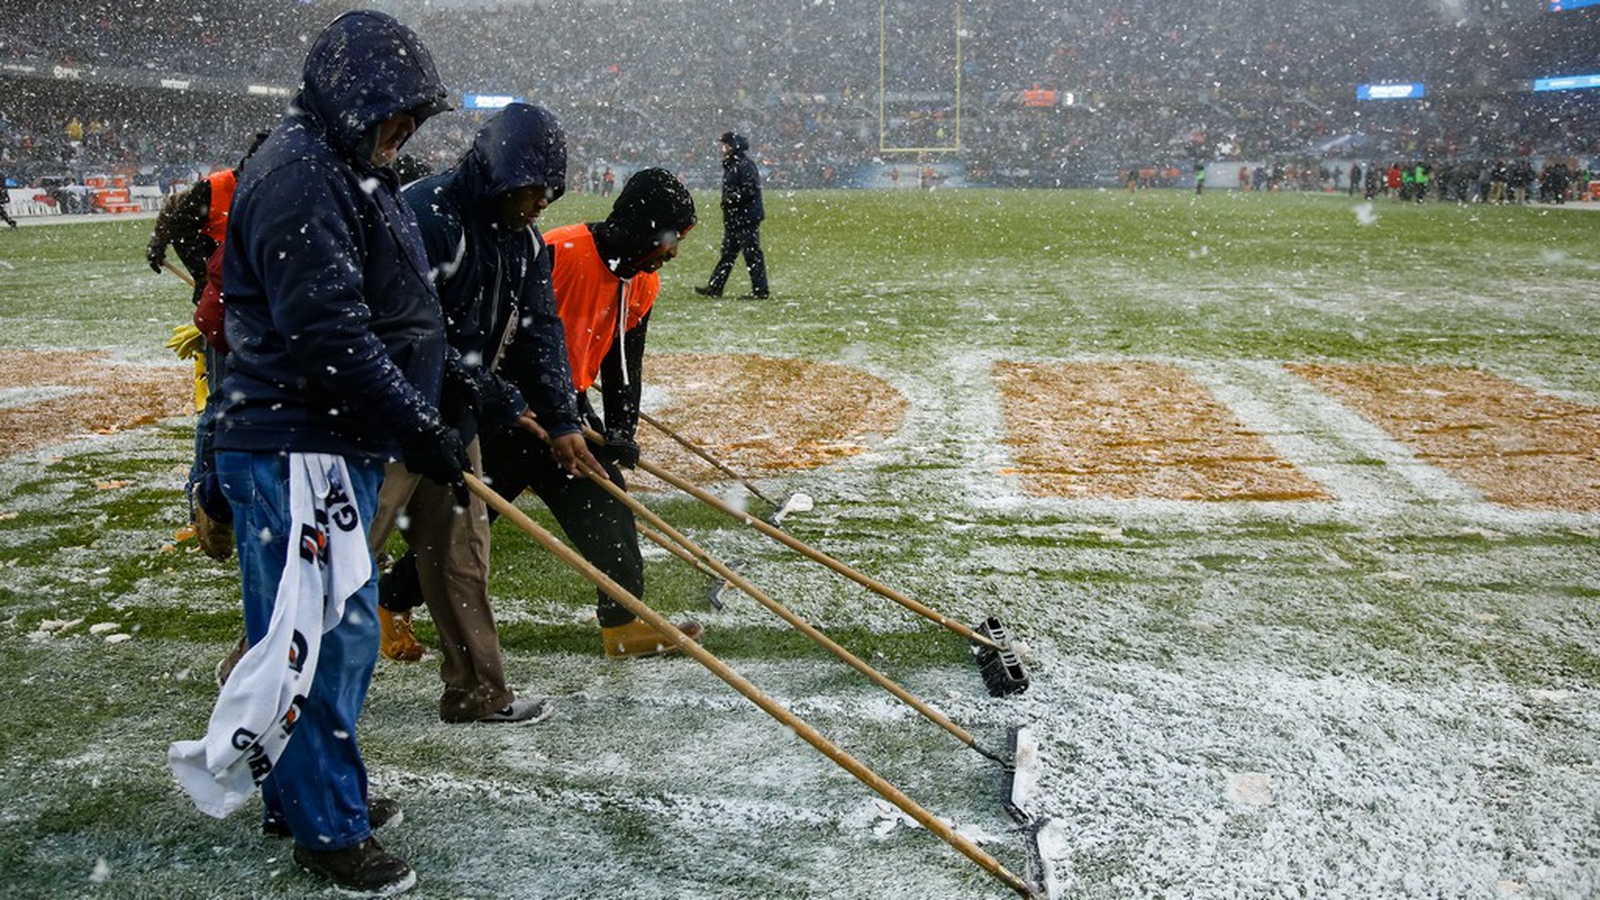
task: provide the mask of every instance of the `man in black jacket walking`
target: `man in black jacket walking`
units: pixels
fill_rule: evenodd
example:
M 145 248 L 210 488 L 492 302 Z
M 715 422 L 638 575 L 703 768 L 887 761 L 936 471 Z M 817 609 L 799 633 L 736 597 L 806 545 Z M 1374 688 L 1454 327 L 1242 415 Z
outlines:
M 720 297 L 735 261 L 740 254 L 744 255 L 751 282 L 751 291 L 740 299 L 767 299 L 769 295 L 767 272 L 760 243 L 760 224 L 764 219 L 759 170 L 746 154 L 749 144 L 745 137 L 730 131 L 720 136 L 724 170 L 721 205 L 724 221 L 724 233 L 720 258 L 707 285 L 694 287 L 697 294 L 710 297 Z

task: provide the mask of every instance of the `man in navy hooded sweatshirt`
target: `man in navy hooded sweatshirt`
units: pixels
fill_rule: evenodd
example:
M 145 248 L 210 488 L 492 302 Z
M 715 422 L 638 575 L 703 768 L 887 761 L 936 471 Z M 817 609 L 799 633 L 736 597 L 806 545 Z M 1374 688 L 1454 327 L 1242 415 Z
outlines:
M 362 11 L 342 14 L 319 35 L 305 62 L 302 86 L 277 128 L 242 169 L 228 226 L 223 286 L 226 297 L 226 336 L 232 350 L 216 437 L 218 475 L 235 516 L 247 634 L 253 646 L 267 634 L 292 538 L 303 555 L 317 552 L 288 531 L 292 465 L 309 454 L 324 454 L 349 473 L 342 490 L 370 526 L 386 460 L 400 455 L 409 469 L 444 484 L 460 482 L 465 455 L 459 437 L 438 412 L 448 354 L 442 316 L 420 233 L 389 165 L 407 138 L 431 115 L 451 108 L 429 52 L 411 30 L 386 14 Z M 377 589 L 375 574 L 345 601 L 343 618 L 324 628 L 310 686 L 291 721 L 293 734 L 261 783 L 267 833 L 293 836 L 295 862 L 347 890 L 387 897 L 414 885 L 416 873 L 372 838 L 372 827 L 398 818 L 394 802 L 368 798 L 367 776 L 354 734 L 378 652 Z
M 474 378 L 477 402 L 473 425 L 485 435 L 514 428 L 549 435 L 551 452 L 566 474 L 578 476 L 581 463 L 600 470 L 581 434 L 564 334 L 551 291 L 551 262 L 534 220 L 564 192 L 567 160 L 564 134 L 553 113 L 541 107 L 514 102 L 484 124 L 456 167 L 406 186 L 403 197 L 416 214 L 444 308 L 448 340 Z M 519 723 L 540 722 L 552 712 L 546 699 L 517 695 L 507 682 L 488 590 L 490 521 L 485 503 L 474 495 L 460 512 L 449 489 L 420 481 L 415 473 L 392 464 L 383 486 L 374 538 L 380 538 L 405 509 L 403 532 L 412 551 L 395 568 L 426 603 L 439 632 L 444 690 L 438 707 L 443 722 Z M 384 653 L 399 658 L 418 659 L 421 650 L 410 634 L 410 609 L 394 612 L 380 608 Z M 480 468 L 479 441 L 471 433 L 463 434 L 472 467 Z M 385 576 L 385 590 L 397 578 Z

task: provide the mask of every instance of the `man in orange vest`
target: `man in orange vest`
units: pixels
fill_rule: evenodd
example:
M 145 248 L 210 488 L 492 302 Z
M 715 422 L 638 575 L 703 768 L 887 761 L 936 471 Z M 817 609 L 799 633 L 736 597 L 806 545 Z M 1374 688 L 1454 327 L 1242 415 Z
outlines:
M 249 149 L 236 166 L 211 173 L 183 192 L 170 195 L 159 214 L 146 250 L 146 258 L 153 271 L 160 274 L 164 265 L 167 247 L 172 246 L 194 283 L 194 302 L 198 304 L 206 279 L 207 261 L 224 239 L 229 212 L 239 169 L 267 137 L 267 132 L 258 132 L 253 136 Z
M 238 171 L 268 136 L 266 131 L 254 133 L 249 148 L 236 166 L 207 175 L 186 191 L 170 196 L 159 213 L 146 252 L 146 260 L 158 275 L 165 264 L 166 248 L 171 245 L 190 275 L 193 284 L 192 301 L 198 309 L 207 292 L 209 263 L 223 245 Z M 182 359 L 195 359 L 196 401 L 199 418 L 196 424 L 195 450 L 187 488 L 191 526 L 195 529 L 202 551 L 218 561 L 231 557 L 234 543 L 230 511 L 214 482 L 213 422 L 219 405 L 214 399 L 215 386 L 221 383 L 225 352 L 207 343 L 196 323 L 177 326 L 167 345 Z M 225 660 L 223 668 L 231 671 L 232 665 Z M 212 287 L 213 295 L 219 294 L 218 285 Z
M 640 405 L 644 344 L 650 315 L 660 288 L 659 269 L 677 255 L 679 243 L 696 222 L 694 204 L 688 190 L 666 169 L 652 168 L 639 171 L 626 181 L 606 221 L 557 227 L 544 235 L 551 258 L 554 293 L 581 413 L 607 443 L 590 447 L 614 483 L 626 487 L 621 469 L 633 469 L 640 453 L 634 439 Z M 484 477 L 503 497 L 512 498 L 531 488 L 544 502 L 583 557 L 637 597 L 644 597 L 644 568 L 632 511 L 598 485 L 584 478 L 573 478 L 542 440 L 522 430 L 502 430 L 480 435 Z M 613 658 L 653 656 L 676 649 L 669 640 L 600 591 L 596 606 L 604 652 Z M 421 601 L 413 561 L 404 557 L 384 580 L 381 604 L 392 613 Z M 599 382 L 605 415 L 600 418 L 587 403 L 587 389 Z M 677 626 L 692 638 L 699 639 L 705 627 L 691 619 Z M 393 658 L 403 658 L 386 640 L 383 650 Z

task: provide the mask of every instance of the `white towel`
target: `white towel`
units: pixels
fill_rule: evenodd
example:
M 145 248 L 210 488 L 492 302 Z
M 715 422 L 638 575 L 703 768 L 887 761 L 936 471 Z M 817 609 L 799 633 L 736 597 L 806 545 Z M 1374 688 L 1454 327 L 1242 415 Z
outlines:
M 292 453 L 289 457 L 290 542 L 267 633 L 242 657 L 219 694 L 204 739 L 172 743 L 168 757 L 174 775 L 201 811 L 220 819 L 244 804 L 276 763 L 290 737 L 315 674 L 322 635 L 343 619 L 345 602 L 371 578 L 371 559 L 343 457 L 337 455 Z

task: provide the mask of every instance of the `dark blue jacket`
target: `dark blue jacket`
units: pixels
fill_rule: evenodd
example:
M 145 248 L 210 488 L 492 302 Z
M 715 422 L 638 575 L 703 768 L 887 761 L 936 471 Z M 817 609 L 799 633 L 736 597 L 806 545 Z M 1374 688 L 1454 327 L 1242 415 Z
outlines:
M 513 417 L 529 404 L 542 426 L 553 436 L 580 430 L 563 328 L 552 291 L 550 255 L 536 226 L 510 233 L 496 224 L 495 196 L 528 185 L 544 185 L 559 196 L 565 186 L 566 156 L 564 135 L 554 115 L 542 107 L 513 103 L 483 126 L 467 154 L 452 169 L 409 185 L 403 195 L 416 214 L 441 296 L 449 341 L 467 364 L 479 369 L 495 369 L 519 391 L 490 391 L 491 396 L 511 396 L 495 412 Z
M 734 151 L 723 158 L 724 171 L 721 202 L 725 229 L 745 229 L 757 227 L 764 218 L 764 207 L 762 201 L 759 171 L 755 163 L 745 154 L 749 144 L 741 137 L 735 136 Z
M 229 221 L 223 278 L 227 339 L 232 348 L 215 444 L 219 449 L 317 452 L 392 457 L 399 443 L 438 422 L 436 404 L 447 351 L 441 312 L 419 232 L 391 171 L 371 166 L 363 142 L 375 126 L 397 113 L 410 110 L 419 120 L 449 106 L 430 54 L 410 30 L 384 13 L 352 12 L 339 17 L 322 32 L 306 59 L 302 87 L 277 128 L 242 168 Z

